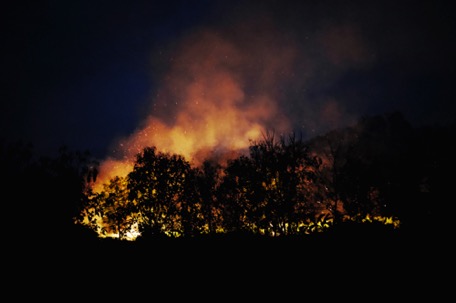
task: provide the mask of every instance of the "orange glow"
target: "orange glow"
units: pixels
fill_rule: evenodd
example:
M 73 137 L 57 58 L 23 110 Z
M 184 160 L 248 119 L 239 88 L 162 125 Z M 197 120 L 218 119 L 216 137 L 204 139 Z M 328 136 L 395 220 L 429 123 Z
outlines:
M 242 44 L 222 38 L 217 34 L 206 30 L 189 36 L 168 59 L 169 71 L 164 75 L 160 88 L 151 99 L 149 115 L 144 116 L 142 122 L 132 134 L 114 142 L 113 154 L 100 163 L 100 170 L 96 181 L 92 186 L 93 192 L 101 192 L 104 185 L 116 176 L 124 177 L 131 172 L 138 153 L 142 152 L 145 147 L 154 147 L 160 152 L 181 155 L 194 166 L 198 166 L 205 160 L 215 160 L 222 164 L 227 160 L 247 152 L 252 140 L 257 142 L 270 128 L 279 133 L 288 133 L 290 129 L 289 120 L 279 111 L 278 89 L 285 76 L 289 73 L 294 52 L 291 47 L 279 42 L 270 45 L 270 32 L 266 33 L 269 38 L 263 41 L 259 34 L 255 37 L 244 37 Z M 98 219 L 100 230 L 104 220 Z M 132 230 L 132 238 L 136 238 L 136 231 Z M 115 233 L 103 236 L 116 237 Z
M 103 185 L 109 182 L 109 180 L 116 176 L 126 176 L 133 168 L 134 163 L 130 159 L 120 160 L 116 160 L 112 158 L 108 158 L 100 164 L 100 173 L 101 171 L 100 177 L 97 177 L 97 181 L 92 185 L 93 192 L 101 192 L 103 189 Z
M 207 159 L 216 159 L 223 162 L 228 158 L 236 156 L 247 151 L 251 140 L 259 140 L 268 129 L 272 128 L 279 133 L 288 132 L 290 128 L 289 122 L 279 110 L 277 96 L 277 85 L 290 68 L 292 55 L 289 47 L 274 46 L 262 47 L 262 41 L 257 41 L 258 45 L 239 46 L 211 32 L 205 31 L 189 36 L 168 63 L 170 68 L 163 81 L 161 88 L 151 100 L 151 111 L 134 133 L 115 142 L 114 149 L 116 156 L 110 157 L 101 163 L 97 182 L 94 186 L 94 190 L 101 190 L 100 184 L 107 183 L 113 176 L 125 176 L 131 169 L 136 155 L 146 147 L 154 146 L 161 152 L 181 155 L 193 165 L 197 166 Z M 252 42 L 247 39 L 246 44 Z

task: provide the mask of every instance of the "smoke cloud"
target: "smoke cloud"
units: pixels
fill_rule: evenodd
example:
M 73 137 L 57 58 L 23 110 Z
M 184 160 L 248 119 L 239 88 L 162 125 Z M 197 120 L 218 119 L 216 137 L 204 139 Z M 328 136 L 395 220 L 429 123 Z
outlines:
M 100 177 L 103 182 L 115 175 L 128 172 L 137 153 L 141 152 L 145 146 L 154 146 L 160 151 L 184 156 L 192 165 L 199 165 L 205 160 L 213 158 L 223 160 L 246 151 L 251 141 L 260 139 L 267 131 L 282 133 L 291 131 L 291 123 L 280 109 L 280 83 L 284 82 L 292 73 L 292 64 L 295 53 L 294 48 L 282 43 L 280 35 L 269 32 L 258 32 L 252 36 L 236 36 L 232 39 L 215 31 L 203 29 L 186 37 L 168 58 L 169 70 L 165 73 L 159 88 L 151 100 L 151 112 L 132 135 L 117 141 L 113 155 L 102 163 Z
M 134 133 L 115 142 L 112 155 L 101 163 L 99 183 L 103 183 L 117 175 L 124 175 L 130 171 L 136 155 L 148 146 L 154 146 L 160 151 L 184 156 L 195 167 L 208 159 L 224 160 L 246 152 L 252 140 L 259 140 L 267 132 L 272 131 L 276 134 L 285 134 L 297 130 L 307 134 L 313 134 L 348 123 L 354 115 L 333 95 L 320 92 L 329 84 L 334 83 L 347 69 L 360 68 L 368 65 L 371 58 L 360 31 L 350 24 L 325 26 L 310 35 L 289 28 L 279 27 L 270 16 L 258 14 L 257 18 L 244 20 L 223 28 L 200 28 L 188 33 L 179 41 L 173 45 L 173 49 L 160 54 L 160 63 L 167 66 L 150 99 L 150 109 Z

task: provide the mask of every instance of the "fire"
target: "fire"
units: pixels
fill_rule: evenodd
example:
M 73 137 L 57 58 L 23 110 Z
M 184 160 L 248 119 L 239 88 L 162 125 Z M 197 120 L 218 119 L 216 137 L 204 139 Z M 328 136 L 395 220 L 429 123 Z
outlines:
M 190 34 L 170 52 L 161 51 L 152 59 L 166 65 L 166 72 L 159 76 L 161 80 L 153 85 L 155 89 L 149 101 L 150 109 L 146 110 L 136 130 L 128 136 L 120 138 L 113 143 L 112 154 L 102 161 L 97 179 L 92 188 L 95 193 L 102 193 L 104 186 L 115 177 L 124 177 L 132 171 L 137 155 L 147 147 L 155 147 L 158 152 L 183 156 L 191 165 L 198 166 L 206 160 L 215 160 L 223 164 L 227 160 L 246 153 L 252 141 L 261 141 L 262 137 L 272 129 L 276 134 L 289 134 L 293 128 L 291 119 L 285 115 L 287 96 L 285 92 L 290 83 L 300 82 L 298 87 L 302 88 L 301 78 L 305 78 L 315 69 L 306 56 L 297 56 L 296 44 L 273 26 L 263 26 L 252 21 L 235 28 L 219 32 L 201 30 Z M 337 100 L 330 99 L 325 101 L 320 114 L 310 106 L 305 106 L 306 110 L 297 110 L 287 114 L 306 120 L 306 125 L 313 125 L 312 121 L 335 126 L 345 119 L 340 113 L 345 110 L 337 104 Z M 360 41 L 352 31 L 348 31 L 353 37 L 350 42 L 360 50 L 352 53 L 344 48 L 342 54 L 331 52 L 327 54 L 329 61 L 336 65 L 347 58 L 357 62 L 356 54 L 363 54 Z M 327 227 L 332 222 L 300 222 L 302 230 L 313 230 Z M 126 238 L 134 239 L 138 234 L 135 224 Z M 398 224 L 390 218 L 373 218 L 377 220 L 384 220 L 385 224 Z M 96 218 L 100 234 L 103 229 L 103 218 Z M 332 46 L 335 38 L 339 43 L 338 36 L 330 35 L 327 41 Z M 309 100 L 300 100 L 300 106 L 311 105 Z M 272 188 L 277 185 L 274 178 L 270 184 L 263 184 Z M 306 70 L 298 77 L 294 77 L 298 69 Z M 116 237 L 115 233 L 105 232 L 103 236 Z M 325 165 L 331 159 L 323 159 Z M 298 93 L 295 98 L 306 95 Z
M 171 53 L 161 56 L 167 69 L 150 100 L 150 112 L 142 117 L 142 122 L 132 134 L 114 141 L 112 154 L 100 163 L 98 178 L 91 188 L 96 193 L 101 193 L 105 185 L 115 177 L 124 177 L 132 170 L 137 155 L 146 147 L 155 147 L 157 151 L 182 156 L 192 165 L 197 166 L 206 160 L 215 160 L 223 164 L 227 160 L 247 152 L 251 142 L 259 140 L 268 131 L 272 129 L 278 133 L 288 133 L 291 128 L 290 122 L 280 110 L 280 85 L 291 73 L 294 51 L 290 44 L 282 43 L 280 34 L 269 31 L 262 33 L 258 31 L 254 37 L 242 35 L 221 37 L 219 33 L 203 30 L 190 35 Z M 98 229 L 102 230 L 103 220 L 98 218 Z M 137 234 L 132 229 L 132 239 Z M 272 39 L 278 42 L 271 44 Z
M 276 87 L 285 71 L 289 69 L 292 57 L 289 48 L 281 48 L 279 43 L 275 48 L 267 47 L 237 44 L 214 33 L 204 31 L 185 39 L 179 51 L 166 62 L 170 68 L 164 78 L 161 88 L 155 93 L 151 103 L 151 112 L 133 134 L 115 142 L 114 155 L 101 162 L 99 176 L 93 190 L 100 190 L 102 185 L 115 176 L 125 176 L 132 168 L 135 156 L 146 147 L 155 146 L 158 151 L 185 156 L 186 160 L 196 166 L 209 158 L 223 161 L 246 151 L 251 141 L 259 139 L 268 129 L 273 128 L 277 132 L 288 132 L 290 128 L 289 122 L 281 112 L 278 103 Z

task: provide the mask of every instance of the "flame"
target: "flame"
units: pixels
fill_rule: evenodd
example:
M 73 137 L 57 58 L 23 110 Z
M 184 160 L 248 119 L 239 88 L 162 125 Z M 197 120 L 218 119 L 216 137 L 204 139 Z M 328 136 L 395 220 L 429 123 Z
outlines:
M 262 47 L 262 40 L 257 41 L 258 45 L 254 46 L 248 43 L 240 44 L 209 31 L 202 31 L 187 38 L 175 54 L 171 55 L 167 62 L 169 70 L 165 75 L 160 89 L 155 93 L 151 103 L 151 112 L 133 134 L 127 137 L 119 139 L 115 144 L 114 153 L 100 164 L 100 173 L 97 181 L 93 187 L 95 191 L 100 190 L 102 185 L 115 176 L 125 176 L 132 168 L 136 155 L 146 147 L 153 146 L 159 151 L 172 154 L 179 154 L 195 166 L 210 158 L 222 161 L 246 151 L 252 140 L 258 140 L 270 128 L 282 133 L 290 130 L 289 122 L 281 112 L 278 103 L 278 85 L 285 72 L 290 68 L 293 56 L 289 48 L 281 47 L 279 42 L 276 46 Z
M 345 109 L 333 98 L 317 98 L 313 100 L 296 100 L 307 95 L 301 93 L 302 83 L 312 73 L 317 74 L 314 78 L 329 81 L 344 70 L 346 63 L 363 65 L 368 53 L 357 30 L 351 26 L 322 33 L 323 38 L 319 40 L 323 55 L 337 68 L 335 73 L 319 73 L 319 65 L 311 60 L 313 51 L 305 52 L 297 41 L 263 17 L 216 31 L 203 29 L 190 33 L 170 51 L 160 51 L 151 60 L 158 63 L 158 71 L 164 70 L 159 66 L 162 62 L 167 70 L 158 78 L 162 81 L 153 84 L 155 88 L 148 103 L 150 108 L 146 110 L 136 130 L 128 136 L 115 140 L 111 155 L 101 162 L 98 177 L 92 188 L 95 192 L 101 192 L 105 184 L 115 177 L 124 177 L 132 170 L 137 156 L 146 147 L 154 147 L 160 152 L 180 155 L 196 167 L 206 160 L 216 160 L 222 163 L 247 152 L 252 141 L 258 141 L 271 130 L 279 134 L 290 133 L 293 121 L 298 118 L 314 132 L 317 128 L 335 127 L 347 121 Z M 302 222 L 301 228 L 308 230 L 317 230 L 328 227 L 331 222 Z M 291 83 L 299 88 L 294 92 L 285 92 Z M 389 224 L 397 224 L 393 219 L 375 218 Z M 133 228 L 128 237 L 134 239 L 138 234 Z M 340 34 L 348 38 L 348 48 L 344 42 Z M 276 181 L 271 179 L 271 184 L 263 184 L 274 188 Z M 314 100 L 323 102 L 321 109 L 317 104 Z M 293 110 L 288 110 L 288 118 L 285 113 L 293 104 Z M 100 217 L 97 224 L 104 224 Z M 326 165 L 330 159 L 323 159 Z M 111 238 L 117 235 L 108 233 Z
M 269 30 L 255 32 L 255 37 L 248 35 L 224 35 L 208 30 L 202 30 L 189 35 L 172 53 L 163 56 L 167 71 L 150 101 L 150 111 L 143 117 L 142 122 L 133 133 L 114 142 L 112 154 L 100 163 L 97 180 L 91 185 L 94 193 L 103 191 L 103 186 L 116 176 L 124 177 L 132 170 L 137 156 L 146 147 L 154 147 L 160 152 L 182 155 L 191 165 L 197 166 L 206 160 L 215 160 L 222 164 L 228 160 L 247 152 L 252 141 L 256 141 L 272 129 L 278 133 L 288 133 L 291 128 L 289 120 L 280 110 L 280 85 L 291 74 L 294 51 L 289 44 L 281 42 L 282 35 Z M 103 220 L 97 220 L 101 230 Z M 134 230 L 131 235 L 136 235 Z

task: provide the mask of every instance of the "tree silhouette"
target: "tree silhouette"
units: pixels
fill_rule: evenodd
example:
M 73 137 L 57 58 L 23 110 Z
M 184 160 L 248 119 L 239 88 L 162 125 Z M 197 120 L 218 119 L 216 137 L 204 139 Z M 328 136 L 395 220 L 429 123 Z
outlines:
M 323 209 L 329 212 L 335 224 L 341 222 L 345 213 L 344 207 L 344 203 L 342 195 L 343 189 L 343 181 L 344 176 L 342 172 L 347 160 L 347 148 L 350 146 L 348 142 L 352 141 L 355 135 L 353 131 L 348 130 L 344 131 L 334 130 L 321 136 L 312 139 L 309 142 L 310 149 L 312 154 L 317 156 L 320 160 L 320 169 L 318 173 L 318 182 L 320 185 L 318 188 L 318 200 L 321 204 Z
M 185 188 L 190 176 L 190 165 L 182 156 L 176 155 L 169 155 L 161 152 L 157 152 L 155 147 L 145 147 L 142 153 L 138 154 L 133 170 L 128 176 L 128 182 L 129 198 L 136 205 L 139 216 L 139 231 L 144 235 L 148 234 L 159 235 L 165 232 L 175 236 L 180 235 L 189 231 L 188 213 L 193 213 L 193 208 L 192 201 L 185 201 L 186 195 Z
M 228 165 L 224 170 L 224 176 L 217 192 L 217 198 L 221 203 L 221 211 L 223 219 L 222 226 L 225 231 L 229 233 L 244 232 L 250 229 L 247 220 L 247 213 L 250 211 L 249 208 L 251 204 L 249 201 L 251 194 L 258 194 L 258 191 L 254 190 L 253 185 L 249 182 L 256 179 L 255 172 L 248 157 L 241 155 L 240 157 L 228 161 Z
M 252 142 L 249 156 L 242 156 L 229 162 L 220 190 L 224 204 L 224 216 L 228 229 L 240 231 L 248 230 L 256 233 L 270 235 L 284 235 L 298 233 L 300 224 L 315 215 L 314 198 L 316 175 L 319 163 L 318 159 L 310 156 L 306 147 L 302 140 L 296 140 L 294 134 L 287 139 L 283 137 L 276 141 L 273 133 L 267 133 L 261 142 Z
M 369 222 L 402 216 L 416 227 L 418 218 L 430 219 L 437 224 L 436 213 L 438 209 L 436 199 L 443 200 L 440 191 L 448 193 L 448 180 L 444 177 L 445 165 L 454 165 L 451 147 L 442 152 L 443 147 L 450 139 L 454 131 L 439 128 L 413 129 L 399 112 L 379 116 L 365 117 L 353 126 L 333 131 L 306 142 L 292 134 L 275 138 L 274 133 L 267 132 L 262 140 L 250 142 L 249 153 L 231 159 L 223 166 L 218 163 L 206 161 L 199 167 L 193 167 L 181 156 L 158 152 L 155 147 L 148 147 L 138 154 L 133 169 L 126 178 L 113 179 L 98 195 L 88 199 L 92 206 L 93 213 L 88 217 L 93 219 L 103 217 L 103 228 L 122 237 L 136 224 L 142 236 L 164 235 L 174 237 L 192 237 L 204 234 L 231 233 L 247 233 L 272 236 L 285 236 L 320 231 L 334 223 L 343 223 L 347 221 Z M 93 229 L 99 222 L 93 221 Z
M 3 176 L 2 189 L 4 193 L 9 193 L 9 199 L 5 201 L 5 213 L 9 214 L 6 219 L 7 225 L 15 231 L 10 234 L 15 240 L 26 239 L 38 241 L 49 244 L 53 242 L 58 243 L 63 246 L 73 241 L 80 236 L 80 227 L 74 224 L 73 218 L 79 214 L 85 198 L 85 190 L 88 183 L 96 173 L 97 161 L 93 160 L 89 152 L 72 151 L 66 146 L 62 146 L 55 157 L 37 155 L 32 144 L 25 144 L 21 141 L 13 142 L 2 141 L 0 145 L 0 161 Z M 55 241 L 56 236 L 60 238 L 60 242 Z
M 38 185 L 42 193 L 43 199 L 47 200 L 49 204 L 53 204 L 52 208 L 54 212 L 54 224 L 58 219 L 62 219 L 60 226 L 64 224 L 73 223 L 72 219 L 80 212 L 79 206 L 81 201 L 86 198 L 84 194 L 88 184 L 96 178 L 98 161 L 93 159 L 89 151 L 79 152 L 81 151 L 72 151 L 68 146 L 62 146 L 59 150 L 58 156 L 54 158 L 40 158 L 39 165 L 42 176 Z
M 200 212 L 201 218 L 205 225 L 202 229 L 202 233 L 215 234 L 224 230 L 222 228 L 223 224 L 221 208 L 221 203 L 217 197 L 217 192 L 218 192 L 221 180 L 221 171 L 222 169 L 221 164 L 207 160 L 202 163 L 201 167 L 195 168 L 194 173 L 195 181 L 193 189 L 197 191 L 198 202 L 201 206 Z
M 81 212 L 80 220 L 84 222 L 88 226 L 104 235 L 113 234 L 117 234 L 120 240 L 128 238 L 128 233 L 133 231 L 134 226 L 137 222 L 137 216 L 134 203 L 129 198 L 129 191 L 127 187 L 127 178 L 116 176 L 107 183 L 103 185 L 103 190 L 98 193 L 93 193 L 90 197 L 83 212 Z
M 322 181 L 326 194 L 325 207 L 333 213 L 335 221 L 339 221 L 346 215 L 363 218 L 368 215 L 394 215 L 394 202 L 391 194 L 396 195 L 400 193 L 392 190 L 397 182 L 402 181 L 396 185 L 410 194 L 410 186 L 405 187 L 405 182 L 413 183 L 415 175 L 405 176 L 411 171 L 410 158 L 410 145 L 411 127 L 405 121 L 400 113 L 393 113 L 387 115 L 362 118 L 355 126 L 338 130 L 334 130 L 322 136 L 313 139 L 311 144 L 314 152 L 321 155 L 323 160 Z
M 442 234 L 447 233 L 451 230 L 452 212 L 447 211 L 450 207 L 451 199 L 449 199 L 453 194 L 453 189 L 452 185 L 454 181 L 453 173 L 456 169 L 456 149 L 455 145 L 451 143 L 456 136 L 456 122 L 448 126 L 425 126 L 415 129 L 410 155 L 408 155 L 409 173 L 406 180 L 411 180 L 415 183 L 408 183 L 398 182 L 396 188 L 396 194 L 393 194 L 394 198 L 412 194 L 409 198 L 404 201 L 395 204 L 395 210 L 404 220 L 411 230 L 418 231 L 417 235 L 437 233 Z

